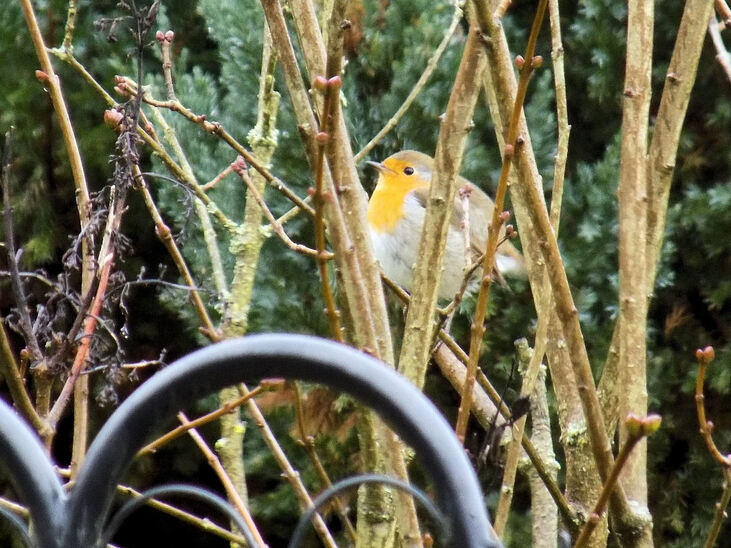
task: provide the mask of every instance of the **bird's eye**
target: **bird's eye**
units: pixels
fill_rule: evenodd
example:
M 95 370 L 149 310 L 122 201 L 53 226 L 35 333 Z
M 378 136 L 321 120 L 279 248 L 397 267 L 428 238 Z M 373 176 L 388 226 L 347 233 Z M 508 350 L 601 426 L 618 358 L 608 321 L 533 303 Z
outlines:
M 404 168 L 403 173 L 410 176 L 411 175 L 414 173 L 414 168 L 410 166 L 408 166 Z

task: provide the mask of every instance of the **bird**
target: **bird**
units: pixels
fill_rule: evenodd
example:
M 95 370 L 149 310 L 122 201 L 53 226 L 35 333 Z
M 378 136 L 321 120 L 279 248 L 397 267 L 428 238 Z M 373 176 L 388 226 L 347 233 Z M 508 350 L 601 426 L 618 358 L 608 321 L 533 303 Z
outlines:
M 413 271 L 417 262 L 418 247 L 425 216 L 430 184 L 434 167 L 433 158 L 421 152 L 413 150 L 403 150 L 390 156 L 381 162 L 366 162 L 378 171 L 378 181 L 368 203 L 367 220 L 374 253 L 384 274 L 408 291 L 412 289 Z M 461 287 L 467 270 L 484 254 L 487 243 L 488 227 L 491 221 L 494 204 L 490 197 L 476 186 L 463 177 L 458 176 L 458 188 L 467 191 L 469 203 L 468 215 L 470 256 L 466 257 L 465 232 L 462 222 L 465 218 L 463 201 L 456 195 L 447 237 L 442 276 L 438 290 L 438 299 L 443 300 L 454 299 Z M 495 263 L 498 278 L 502 280 L 502 275 L 519 278 L 527 276 L 523 255 L 508 241 L 503 241 L 498 248 Z M 501 229 L 501 237 L 506 233 L 504 225 Z

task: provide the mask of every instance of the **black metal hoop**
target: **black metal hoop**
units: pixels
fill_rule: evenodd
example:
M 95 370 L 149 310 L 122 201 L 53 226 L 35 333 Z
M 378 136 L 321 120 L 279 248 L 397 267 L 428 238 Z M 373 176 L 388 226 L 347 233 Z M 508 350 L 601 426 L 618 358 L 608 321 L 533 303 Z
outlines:
M 438 507 L 452 525 L 452 545 L 467 548 L 500 547 L 501 543 L 492 531 L 481 491 L 474 471 L 450 426 L 429 400 L 407 380 L 385 364 L 349 347 L 330 341 L 302 335 L 272 334 L 252 336 L 220 343 L 192 353 L 159 372 L 133 392 L 109 419 L 92 444 L 69 497 L 65 494 L 54 469 L 35 435 L 5 403 L 0 406 L 0 461 L 8 471 L 19 495 L 28 506 L 33 521 L 44 526 L 33 528 L 33 538 L 39 548 L 66 548 L 96 545 L 104 530 L 117 485 L 136 454 L 157 430 L 160 421 L 202 396 L 244 380 L 277 377 L 317 382 L 347 393 L 378 412 L 400 437 L 415 450 L 435 486 Z
M 57 546 L 59 534 L 63 530 L 67 506 L 67 497 L 55 469 L 46 454 L 35 432 L 5 402 L 0 400 L 0 464 L 7 473 L 9 479 L 18 495 L 25 503 L 33 520 L 37 523 L 43 523 L 45 527 L 36 527 L 32 533 L 38 546 Z
M 225 514 L 238 528 L 242 533 L 249 547 L 256 547 L 256 542 L 249 527 L 240 516 L 225 499 L 207 490 L 193 485 L 179 484 L 170 484 L 156 487 L 143 492 L 141 496 L 125 503 L 117 512 L 111 520 L 98 544 L 101 548 L 108 544 L 123 522 L 136 510 L 152 498 L 167 495 L 181 495 L 201 500 Z
M 367 483 L 376 483 L 388 485 L 407 492 L 413 496 L 422 504 L 429 514 L 441 527 L 441 538 L 450 538 L 449 523 L 423 491 L 399 479 L 377 474 L 364 474 L 346 478 L 335 483 L 319 495 L 313 500 L 312 506 L 300 517 L 287 548 L 295 548 L 299 547 L 304 537 L 308 523 L 325 503 L 340 493 Z
M 3 516 L 20 535 L 22 540 L 25 545 L 31 548 L 34 546 L 27 526 L 21 518 L 5 507 L 0 507 L 0 515 Z

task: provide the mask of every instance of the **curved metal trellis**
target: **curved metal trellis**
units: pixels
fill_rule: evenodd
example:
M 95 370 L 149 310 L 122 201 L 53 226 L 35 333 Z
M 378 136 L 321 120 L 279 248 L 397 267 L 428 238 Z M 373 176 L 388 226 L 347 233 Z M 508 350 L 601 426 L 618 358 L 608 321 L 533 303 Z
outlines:
M 8 509 L 0 506 L 0 515 L 6 519 L 20 536 L 20 540 L 27 546 L 32 547 L 33 545 L 29 530 L 27 526 L 20 517 Z
M 269 377 L 281 377 L 320 383 L 347 393 L 378 412 L 397 434 L 415 450 L 434 484 L 438 508 L 451 523 L 450 545 L 468 548 L 500 547 L 500 543 L 492 531 L 474 470 L 449 425 L 429 400 L 407 380 L 383 363 L 344 345 L 308 336 L 284 334 L 250 336 L 213 345 L 188 355 L 159 372 L 133 392 L 109 419 L 92 444 L 70 495 L 65 494 L 53 467 L 32 431 L 4 404 L 0 406 L 0 458 L 22 500 L 27 504 L 33 520 L 45 526 L 33 528 L 34 541 L 39 548 L 98 546 L 108 518 L 117 485 L 136 454 L 156 431 L 161 421 L 196 399 L 241 381 Z
M 153 498 L 168 495 L 181 495 L 191 498 L 200 500 L 217 509 L 228 517 L 237 527 L 241 531 L 249 546 L 256 546 L 256 542 L 249 527 L 231 505 L 223 498 L 207 490 L 193 485 L 177 484 L 169 484 L 147 490 L 139 497 L 125 503 L 112 518 L 99 543 L 102 547 L 107 545 L 125 520 L 136 510 Z
M 375 483 L 388 485 L 407 492 L 419 501 L 436 523 L 440 525 L 441 537 L 449 538 L 449 523 L 438 509 L 426 495 L 423 491 L 399 479 L 377 474 L 363 474 L 346 478 L 335 483 L 319 495 L 313 500 L 312 505 L 300 518 L 289 543 L 287 548 L 296 548 L 300 546 L 304 537 L 308 523 L 319 509 L 332 498 L 343 492 L 367 483 Z

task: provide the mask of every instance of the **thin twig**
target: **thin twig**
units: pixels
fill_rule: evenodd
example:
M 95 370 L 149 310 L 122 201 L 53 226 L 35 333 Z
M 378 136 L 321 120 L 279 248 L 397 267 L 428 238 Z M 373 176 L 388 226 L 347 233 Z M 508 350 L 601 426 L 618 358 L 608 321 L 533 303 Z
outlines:
M 12 164 L 12 153 L 14 127 L 5 134 L 5 145 L 2 160 L 2 175 L 3 223 L 5 235 L 5 244 L 13 292 L 16 302 L 16 307 L 23 336 L 32 356 L 32 361 L 40 363 L 44 360 L 44 355 L 41 349 L 33 328 L 29 307 L 21 281 L 19 265 L 18 266 L 19 255 L 16 251 L 14 239 L 14 230 L 12 218 L 12 210 L 10 194 L 10 180 Z
M 295 492 L 301 508 L 308 509 L 312 507 L 312 500 L 303 483 L 299 474 L 292 466 L 266 421 L 255 401 L 251 398 L 247 403 L 247 409 L 254 422 L 260 430 L 266 444 Z M 313 519 L 313 525 L 324 544 L 330 548 L 338 548 L 324 521 L 319 513 L 315 513 Z M 248 395 L 250 392 L 244 384 L 238 384 L 241 395 Z
M 726 48 L 725 44 L 721 36 L 716 18 L 712 16 L 709 21 L 708 30 L 717 53 L 716 58 L 717 61 L 721 66 L 731 82 L 731 56 Z
M 324 192 L 324 179 L 326 146 L 330 138 L 331 124 L 337 108 L 342 81 L 340 76 L 336 75 L 331 78 L 320 77 L 315 79 L 315 85 L 324 95 L 324 100 L 319 129 L 317 136 L 318 147 L 315 171 L 315 187 L 312 196 L 315 209 L 314 225 L 318 268 L 320 275 L 322 293 L 331 334 L 336 341 L 344 342 L 340 318 L 340 313 L 336 306 L 330 283 L 328 269 L 328 262 L 326 257 L 324 211 L 326 204 L 335 198 L 331 195 Z
M 171 48 L 174 38 L 174 32 L 170 30 L 165 33 L 159 30 L 156 34 L 156 38 L 161 47 L 163 61 L 162 65 L 168 100 L 177 101 L 177 97 L 174 90 L 172 71 L 172 63 Z
M 7 499 L 3 497 L 0 497 L 0 507 L 1 507 L 21 517 L 26 519 L 30 517 L 30 513 L 28 509 L 24 506 L 13 501 Z
M 113 186 L 110 198 L 109 215 L 98 259 L 99 268 L 98 283 L 94 299 L 84 323 L 84 327 L 79 345 L 68 377 L 61 392 L 49 413 L 47 419 L 50 425 L 55 427 L 60 419 L 73 392 L 76 381 L 84 367 L 98 319 L 104 300 L 111 270 L 114 262 L 115 253 L 112 243 L 113 235 L 118 231 L 124 210 L 124 197 L 117 198 Z
M 0 316 L 0 372 L 6 383 L 10 393 L 13 402 L 17 407 L 19 411 L 39 433 L 44 439 L 53 432 L 47 432 L 48 426 L 36 410 L 31 400 L 27 390 L 17 362 L 10 346 L 5 328 L 2 318 Z
M 246 539 L 242 536 L 234 533 L 216 524 L 207 517 L 202 518 L 155 498 L 150 498 L 145 501 L 146 505 L 178 519 L 201 530 L 220 537 L 230 542 L 236 542 L 242 545 L 246 545 Z M 132 498 L 138 498 L 143 496 L 143 493 L 129 486 L 119 484 L 116 486 L 116 490 L 120 495 Z M 61 477 L 70 478 L 71 474 L 71 470 L 67 468 L 61 468 L 57 467 L 57 472 Z M 74 484 L 74 480 L 70 480 L 64 485 L 67 490 L 73 489 Z
M 551 52 L 556 100 L 558 138 L 557 151 L 555 156 L 554 171 L 550 212 L 551 224 L 554 228 L 554 232 L 558 233 L 562 201 L 565 173 L 568 151 L 568 145 L 571 128 L 568 122 L 568 111 L 564 65 L 564 50 L 562 42 L 559 7 L 558 0 L 549 0 L 548 5 L 552 47 Z
M 262 546 L 266 545 L 250 513 L 218 458 L 195 428 L 190 427 L 187 431 L 207 460 L 209 464 L 217 474 L 226 491 L 229 500 L 241 516 L 249 529 L 256 542 Z M 179 412 L 177 416 L 182 425 L 188 427 L 190 422 L 183 412 Z
M 77 15 L 78 11 L 77 8 L 77 0 L 68 0 L 67 19 L 65 26 L 62 47 L 65 50 L 70 51 L 72 47 L 73 34 L 75 30 Z
M 254 184 L 249 174 L 243 156 L 238 159 L 231 164 L 231 168 L 238 174 L 247 186 L 249 194 L 256 202 L 269 223 L 272 229 L 280 238 L 289 249 L 301 254 L 313 257 L 322 257 L 326 264 L 332 258 L 332 254 L 323 250 L 321 253 L 317 250 L 295 242 L 287 235 L 282 226 L 272 213 L 266 204 L 263 198 Z
M 695 393 L 696 409 L 701 434 L 711 455 L 717 463 L 725 467 L 731 466 L 731 457 L 721 454 L 714 442 L 712 436 L 713 423 L 706 419 L 705 404 L 705 399 L 703 389 L 706 369 L 716 356 L 713 348 L 709 346 L 704 349 L 698 349 L 696 352 L 696 358 L 698 362 L 698 370 Z
M 713 548 L 720 532 L 723 522 L 727 517 L 726 509 L 731 501 L 731 467 L 725 467 L 723 470 L 724 476 L 723 489 L 721 497 L 715 508 L 714 518 L 703 546 L 703 548 Z
M 154 498 L 146 500 L 146 505 L 165 513 L 202 530 L 218 536 L 230 542 L 235 542 L 242 546 L 246 546 L 246 539 L 242 536 L 234 533 L 212 522 L 208 517 L 202 518 Z M 134 498 L 138 498 L 144 495 L 130 486 L 117 485 L 116 489 L 119 494 Z
M 212 214 L 221 222 L 225 222 L 224 226 L 229 232 L 234 233 L 238 226 L 227 218 L 217 205 L 213 202 L 201 188 L 185 153 L 178 139 L 174 128 L 169 125 L 158 109 L 153 109 L 153 116 L 158 124 L 163 128 L 165 138 L 173 150 L 176 156 L 185 179 L 194 190 L 197 198 L 193 202 L 196 214 L 199 220 L 211 269 L 212 279 L 216 288 L 220 295 L 228 294 L 227 280 L 224 270 L 222 257 L 218 242 L 218 237 L 211 221 Z
M 521 442 L 524 432 L 527 416 L 522 416 L 514 423 L 513 434 L 518 433 L 511 438 L 504 464 L 498 503 L 493 520 L 493 526 L 497 535 L 503 538 L 513 497 L 514 485 L 516 477 L 520 455 Z M 529 397 L 533 394 L 542 359 L 537 361 L 535 349 L 531 349 L 528 345 L 527 340 L 523 338 L 514 342 L 518 370 L 523 377 L 520 393 L 520 397 Z M 530 368 L 535 367 L 535 372 Z
M 441 57 L 443 54 L 463 16 L 462 7 L 464 0 L 455 2 L 454 12 L 449 26 L 445 32 L 444 36 L 428 61 L 424 71 L 400 107 L 377 134 L 354 156 L 354 161 L 359 164 L 366 156 L 381 140 L 386 135 L 395 127 L 417 97 L 431 77 L 435 70 Z
M 270 185 L 307 213 L 314 216 L 314 210 L 300 198 L 280 179 L 276 177 L 244 147 L 218 122 L 210 122 L 205 115 L 197 115 L 176 100 L 160 101 L 144 95 L 142 100 L 149 105 L 170 110 L 180 114 L 190 121 L 199 125 L 207 132 L 218 136 L 247 161 L 247 165 L 250 165 L 264 177 Z M 136 84 L 127 78 L 120 77 L 118 85 L 123 85 L 123 91 L 132 94 L 136 94 Z
M 324 487 L 328 488 L 332 487 L 332 483 L 328 474 L 318 455 L 316 450 L 314 437 L 307 433 L 304 421 L 304 413 L 301 390 L 299 383 L 293 381 L 292 386 L 294 390 L 296 421 L 299 437 L 298 443 L 302 446 L 310 459 Z M 340 497 L 336 496 L 333 504 L 353 544 L 357 543 L 357 533 L 347 513 L 346 505 Z
M 215 176 L 212 180 L 200 186 L 203 191 L 207 191 L 214 187 L 233 171 L 233 163 L 228 165 L 225 169 Z
M 579 548 L 585 546 L 596 526 L 600 522 L 602 514 L 605 510 L 610 497 L 621 472 L 628 460 L 633 449 L 641 440 L 657 431 L 661 423 L 661 417 L 657 415 L 650 415 L 643 419 L 630 414 L 625 423 L 628 433 L 627 439 L 620 449 L 610 473 L 602 488 L 600 495 L 580 534 L 575 543 L 573 548 Z
M 264 386 L 257 386 L 248 394 L 230 402 L 226 402 L 217 409 L 207 414 L 177 427 L 158 438 L 144 447 L 137 453 L 136 457 L 140 457 L 149 454 L 154 453 L 162 446 L 177 438 L 192 428 L 198 428 L 209 423 L 241 406 L 250 399 L 258 395 L 264 390 Z
M 721 16 L 722 24 L 726 27 L 731 27 L 731 10 L 725 0 L 715 0 L 715 5 L 717 13 Z
M 179 272 L 189 289 L 189 297 L 192 303 L 206 334 L 213 341 L 217 341 L 219 337 L 198 290 L 189 268 L 173 237 L 170 229 L 164 221 L 156 205 L 150 192 L 146 181 L 140 171 L 139 166 L 134 166 L 134 176 L 138 184 L 138 189 L 142 193 L 145 204 L 155 224 L 155 230 L 156 234 L 169 253 Z
M 469 413 L 471 396 L 476 374 L 482 341 L 485 331 L 485 320 L 491 284 L 500 229 L 505 220 L 503 210 L 508 184 L 508 178 L 515 149 L 522 143 L 519 139 L 519 124 L 529 81 L 534 69 L 540 66 L 542 62 L 541 57 L 534 57 L 535 47 L 547 6 L 547 0 L 541 0 L 537 8 L 525 50 L 525 56 L 516 59 L 519 71 L 519 82 L 508 128 L 502 166 L 496 194 L 491 223 L 488 230 L 486 252 L 483 264 L 483 275 L 480 285 L 471 331 L 468 372 L 462 394 L 462 400 L 459 408 L 456 428 L 457 436 L 464 441 Z
M 713 459 L 723 467 L 724 480 L 722 496 L 716 507 L 713 521 L 704 544 L 704 548 L 713 548 L 721 529 L 722 523 L 726 516 L 726 509 L 731 499 L 731 454 L 724 456 L 718 449 L 712 437 L 713 423 L 707 419 L 705 408 L 704 383 L 706 368 L 715 359 L 715 352 L 712 346 L 696 350 L 696 357 L 698 364 L 698 369 L 695 393 L 696 409 L 700 432 Z

